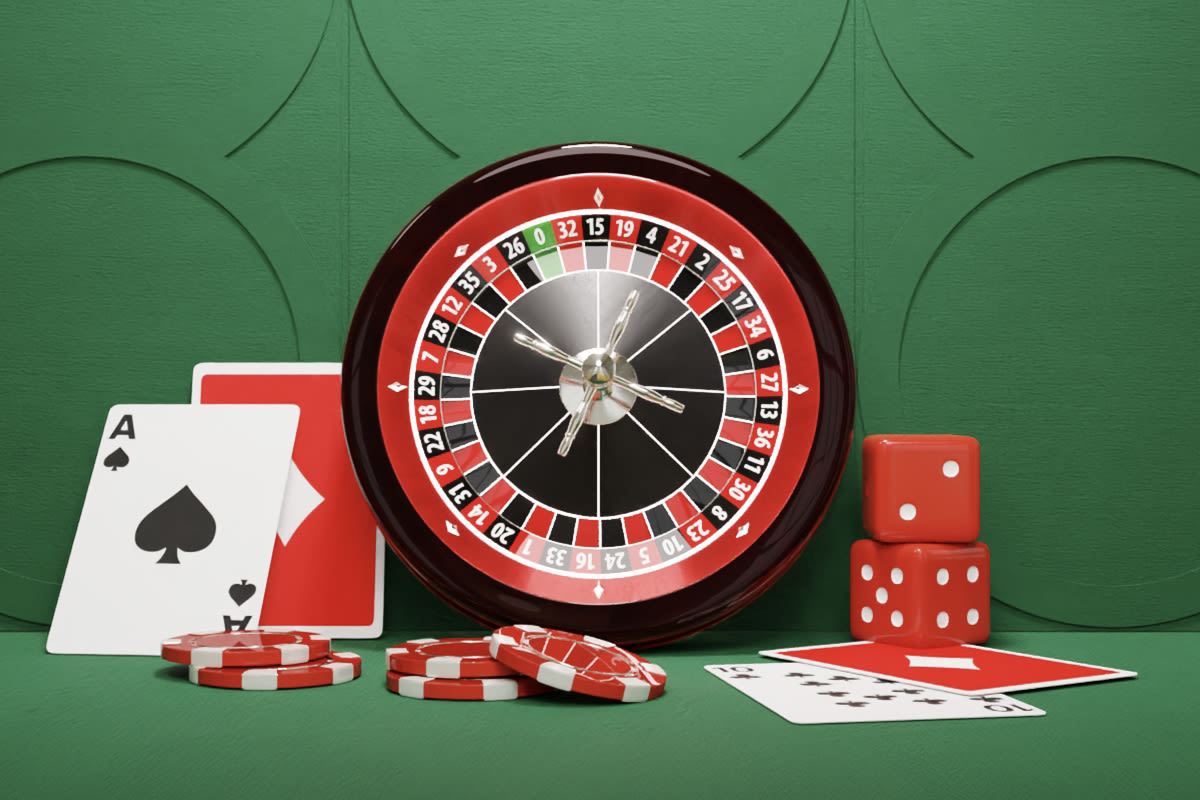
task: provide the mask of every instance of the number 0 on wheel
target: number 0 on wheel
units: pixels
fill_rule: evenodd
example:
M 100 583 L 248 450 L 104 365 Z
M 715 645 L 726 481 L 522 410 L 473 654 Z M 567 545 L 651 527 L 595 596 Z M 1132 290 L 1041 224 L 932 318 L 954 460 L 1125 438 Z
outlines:
M 386 251 L 363 292 L 350 329 L 343 374 L 343 411 L 348 444 L 359 480 L 393 550 L 426 586 L 462 612 L 491 626 L 518 621 L 583 632 L 626 644 L 657 644 L 693 633 L 737 612 L 779 578 L 808 542 L 836 489 L 850 444 L 854 399 L 853 362 L 844 322 L 830 286 L 811 253 L 783 219 L 746 188 L 702 165 L 668 153 L 624 145 L 586 144 L 536 150 L 490 166 L 445 191 L 409 223 Z

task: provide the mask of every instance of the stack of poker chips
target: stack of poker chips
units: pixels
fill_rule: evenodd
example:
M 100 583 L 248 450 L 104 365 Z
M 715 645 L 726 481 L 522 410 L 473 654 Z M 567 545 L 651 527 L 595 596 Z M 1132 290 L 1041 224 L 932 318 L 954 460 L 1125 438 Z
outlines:
M 345 683 L 361 676 L 361 658 L 354 653 L 332 652 L 330 638 L 305 631 L 246 630 L 182 635 L 162 642 L 162 658 L 189 667 L 189 680 L 196 685 L 245 690 L 269 690 L 317 687 Z
M 415 639 L 387 649 L 386 687 L 397 695 L 420 699 L 467 700 L 506 700 L 555 692 L 574 692 L 626 703 L 643 702 L 664 694 L 666 674 L 661 667 L 612 643 L 593 637 L 525 624 L 501 627 L 488 636 L 476 638 Z M 361 658 L 354 653 L 332 652 L 330 638 L 306 631 L 247 630 L 183 635 L 162 642 L 163 659 L 189 666 L 189 679 L 197 685 L 248 690 L 274 690 L 334 685 L 351 681 L 361 676 Z
M 387 649 L 387 689 L 398 695 L 419 699 L 464 700 L 508 700 L 560 691 L 575 692 L 626 703 L 641 702 L 664 694 L 666 674 L 662 668 L 610 642 L 588 636 L 529 625 L 514 625 L 499 628 L 489 636 L 477 638 L 440 638 L 411 640 Z

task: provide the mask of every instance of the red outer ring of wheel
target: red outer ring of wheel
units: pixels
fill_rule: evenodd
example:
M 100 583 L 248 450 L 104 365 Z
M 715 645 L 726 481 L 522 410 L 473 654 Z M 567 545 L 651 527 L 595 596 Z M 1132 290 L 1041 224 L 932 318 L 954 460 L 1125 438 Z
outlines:
M 343 363 L 343 419 L 351 456 L 360 482 L 392 548 L 418 579 L 454 608 L 489 626 L 535 614 L 538 622 L 551 627 L 569 627 L 626 644 L 657 645 L 694 633 L 734 614 L 764 592 L 792 564 L 817 528 L 834 494 L 845 465 L 852 437 L 855 379 L 848 334 L 832 289 L 807 247 L 779 215 L 745 187 L 703 165 L 672 154 L 643 147 L 584 145 L 554 147 L 522 154 L 490 166 L 448 189 L 408 223 L 381 259 L 362 294 L 350 328 Z M 816 431 L 801 481 L 766 532 L 724 567 L 667 595 L 623 605 L 590 605 L 553 601 L 521 591 L 473 567 L 434 534 L 405 497 L 383 441 L 378 402 L 380 347 L 395 301 L 408 275 L 451 225 L 487 201 L 530 182 L 580 173 L 616 173 L 650 178 L 689 192 L 734 216 L 777 259 L 804 307 L 816 346 L 822 390 Z
M 413 363 L 409 352 L 422 342 L 422 319 L 408 309 L 436 306 L 446 291 L 447 276 L 421 265 L 453 263 L 452 251 L 462 239 L 476 240 L 507 226 L 515 206 L 522 216 L 534 217 L 591 202 L 596 183 L 604 183 L 610 193 L 622 192 L 622 210 L 696 222 L 701 213 L 706 234 L 742 243 L 744 263 L 740 269 L 762 298 L 768 312 L 790 325 L 774 327 L 775 342 L 786 363 L 778 375 L 790 385 L 797 380 L 810 388 L 800 397 L 785 397 L 786 419 L 768 477 L 760 480 L 756 498 L 739 512 L 737 535 L 728 535 L 735 525 L 682 558 L 662 564 L 650 575 L 567 574 L 540 569 L 490 545 L 483 537 L 454 535 L 444 524 L 430 524 L 432 532 L 473 567 L 515 590 L 555 602 L 596 605 L 592 577 L 605 579 L 603 596 L 605 605 L 635 604 L 673 592 L 714 574 L 753 545 L 784 506 L 807 463 L 817 422 L 814 410 L 819 407 L 821 390 L 816 349 L 804 309 L 772 255 L 759 242 L 751 240 L 741 224 L 722 210 L 669 184 L 618 175 L 570 175 L 522 186 L 484 204 L 463 219 L 428 252 L 404 284 L 381 342 L 379 369 L 385 374 L 405 374 Z M 425 520 L 444 520 L 450 512 L 443 494 L 423 474 L 424 468 L 412 434 L 410 403 L 396 402 L 404 397 L 381 385 L 377 395 L 381 429 L 394 474 L 400 479 L 406 500 Z

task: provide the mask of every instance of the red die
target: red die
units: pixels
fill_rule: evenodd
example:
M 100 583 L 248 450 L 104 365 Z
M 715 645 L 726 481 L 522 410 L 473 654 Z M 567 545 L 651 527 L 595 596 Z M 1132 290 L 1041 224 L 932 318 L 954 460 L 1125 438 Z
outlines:
M 882 542 L 931 542 L 964 543 L 975 541 L 979 534 L 979 443 L 970 436 L 940 435 L 872 435 L 863 441 L 863 523 L 870 536 Z
M 980 644 L 986 641 L 990 631 L 989 550 L 983 543 L 961 544 L 888 544 L 864 538 L 851 547 L 851 633 L 854 638 L 915 647 L 933 647 L 964 643 Z

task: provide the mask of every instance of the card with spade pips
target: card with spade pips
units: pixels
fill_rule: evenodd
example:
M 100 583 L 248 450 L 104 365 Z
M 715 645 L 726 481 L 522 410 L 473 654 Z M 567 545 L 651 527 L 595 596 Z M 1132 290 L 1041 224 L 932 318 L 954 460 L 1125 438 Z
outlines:
M 861 675 L 809 664 L 759 662 L 746 664 L 723 664 L 705 666 L 708 672 L 794 724 L 813 724 L 959 719 L 1010 718 L 1044 716 L 1045 712 L 1039 708 L 999 693 L 958 694 L 895 680 Z
M 107 417 L 47 641 L 50 653 L 159 655 L 162 640 L 181 633 L 257 627 L 299 419 L 299 408 L 291 404 L 187 405 L 134 404 L 113 406 Z

